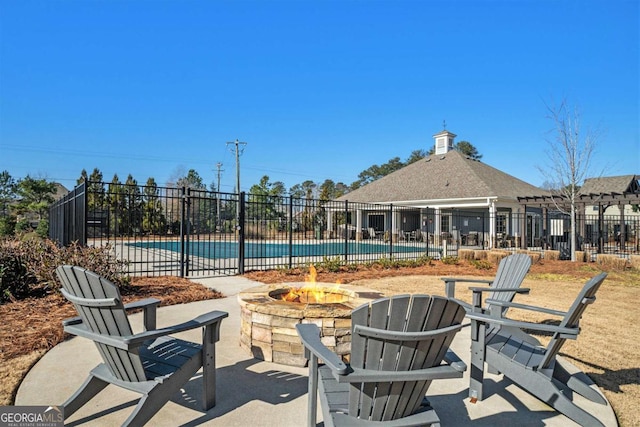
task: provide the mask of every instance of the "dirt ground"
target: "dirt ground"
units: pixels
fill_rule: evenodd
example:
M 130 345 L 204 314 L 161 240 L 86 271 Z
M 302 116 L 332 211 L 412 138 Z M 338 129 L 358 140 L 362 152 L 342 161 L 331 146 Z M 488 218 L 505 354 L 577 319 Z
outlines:
M 578 340 L 566 342 L 561 353 L 584 371 L 599 385 L 612 404 L 622 426 L 640 426 L 640 415 L 636 408 L 640 398 L 640 329 L 637 325 L 637 297 L 640 292 L 640 270 L 612 271 L 598 293 L 596 303 L 588 307 L 581 324 L 582 330 Z M 61 326 L 61 319 L 75 315 L 73 308 L 58 295 L 53 294 L 45 298 L 33 299 L 0 305 L 0 318 L 4 324 L 0 331 L 0 405 L 11 405 L 19 383 L 29 369 L 46 351 L 64 338 Z M 444 294 L 444 286 L 440 278 L 446 276 L 457 277 L 492 278 L 496 269 L 479 270 L 463 260 L 457 265 L 445 265 L 438 261 L 424 267 L 392 269 L 369 268 L 331 273 L 318 269 L 318 282 L 347 283 L 380 291 L 388 295 L 407 293 Z M 573 263 L 566 261 L 542 261 L 533 265 L 523 285 L 531 289 L 530 295 L 517 295 L 516 302 L 564 310 L 568 308 L 586 280 L 602 271 L 593 264 Z M 220 295 L 188 280 L 171 277 L 135 279 L 133 289 L 124 296 L 125 302 L 142 298 L 157 297 L 166 305 L 219 297 Z M 287 271 L 275 270 L 266 272 L 250 272 L 244 276 L 264 283 L 301 282 L 308 270 Z M 537 322 L 548 321 L 548 316 L 534 316 L 511 309 L 511 317 Z M 466 286 L 457 286 L 456 297 L 470 302 L 471 295 Z M 542 342 L 547 337 L 539 337 Z

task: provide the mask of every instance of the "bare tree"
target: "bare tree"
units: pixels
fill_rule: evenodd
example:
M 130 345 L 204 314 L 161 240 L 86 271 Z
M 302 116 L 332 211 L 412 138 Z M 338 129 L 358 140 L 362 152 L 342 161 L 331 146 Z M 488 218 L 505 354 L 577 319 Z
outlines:
M 547 153 L 549 164 L 548 168 L 538 168 L 548 180 L 554 183 L 552 192 L 560 198 L 563 203 L 556 203 L 557 209 L 570 215 L 570 240 L 571 260 L 576 262 L 576 245 L 577 241 L 576 224 L 576 204 L 580 187 L 590 172 L 590 163 L 598 138 L 599 132 L 587 129 L 584 133 L 581 129 L 580 114 L 576 107 L 570 107 L 565 99 L 554 107 L 547 105 L 547 118 L 553 122 L 554 128 L 549 132 L 550 136 L 547 140 L 549 149 Z M 568 213 L 562 206 L 568 202 L 570 208 Z

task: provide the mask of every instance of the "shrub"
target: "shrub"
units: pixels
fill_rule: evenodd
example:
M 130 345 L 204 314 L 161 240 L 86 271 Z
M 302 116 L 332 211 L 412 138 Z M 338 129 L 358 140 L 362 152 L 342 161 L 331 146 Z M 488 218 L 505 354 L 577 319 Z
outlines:
M 493 268 L 493 264 L 486 260 L 471 260 L 470 263 L 472 265 L 477 269 L 482 270 L 489 270 Z
M 555 261 L 560 259 L 560 251 L 556 250 L 546 250 L 544 253 L 544 259 L 552 261 Z
M 2 292 L 10 294 L 15 298 L 20 298 L 34 294 L 36 290 L 46 292 L 59 287 L 55 273 L 55 269 L 60 265 L 66 264 L 80 266 L 92 271 L 123 287 L 129 286 L 129 277 L 124 274 L 125 263 L 116 259 L 111 253 L 110 247 L 94 248 L 84 247 L 78 244 L 60 248 L 53 242 L 47 239 L 29 238 L 18 240 L 0 240 L 0 268 L 3 272 L 2 283 Z
M 483 250 L 474 250 L 474 259 L 478 260 L 482 260 L 487 259 L 487 251 Z
M 499 264 L 500 261 L 504 258 L 509 255 L 509 252 L 501 251 L 489 251 L 487 254 L 487 261 L 495 265 Z
M 29 295 L 31 287 L 37 283 L 37 279 L 27 268 L 21 257 L 15 255 L 10 253 L 2 253 L 0 256 L 0 303 L 6 302 L 12 300 L 23 298 Z
M 449 265 L 457 265 L 458 263 L 458 258 L 453 256 L 449 256 L 441 258 L 441 262 L 444 264 Z
M 474 254 L 475 251 L 471 249 L 459 249 L 458 252 L 458 256 L 460 259 L 467 260 L 473 260 L 475 259 Z
M 630 255 L 630 264 L 632 268 L 640 270 L 640 255 Z
M 5 236 L 12 236 L 14 233 L 14 231 L 16 223 L 15 217 L 6 216 L 4 217 L 0 217 L 0 237 Z
M 598 254 L 595 262 L 604 267 L 612 269 L 623 270 L 627 267 L 627 259 L 619 257 L 615 255 L 603 254 Z
M 39 237 L 44 239 L 48 237 L 49 227 L 49 225 L 48 220 L 42 219 L 44 220 L 40 220 L 38 224 L 36 229 L 36 233 Z

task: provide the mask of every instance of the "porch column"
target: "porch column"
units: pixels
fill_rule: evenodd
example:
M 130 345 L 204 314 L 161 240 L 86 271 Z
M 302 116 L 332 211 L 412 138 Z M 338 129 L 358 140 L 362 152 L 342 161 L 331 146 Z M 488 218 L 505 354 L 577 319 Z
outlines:
M 398 242 L 399 224 L 401 224 L 400 219 L 400 212 L 396 210 L 392 212 L 391 217 L 391 227 L 390 238 L 392 242 Z
M 362 213 L 363 215 L 362 209 L 357 209 L 356 212 L 356 228 L 355 237 L 356 241 L 361 241 L 363 236 L 362 227 L 363 229 Z
M 330 210 L 326 212 L 327 234 L 326 238 L 331 238 L 335 237 L 333 234 L 333 218 L 334 212 Z
M 619 205 L 621 204 L 618 205 L 620 212 L 620 234 L 619 238 L 620 250 L 624 251 L 626 247 L 625 242 L 627 237 L 626 236 L 625 216 L 624 211 L 625 205 Z
M 496 211 L 495 200 L 491 200 L 489 207 L 489 248 L 494 248 L 496 243 L 495 239 L 496 235 Z
M 441 244 L 441 212 L 440 208 L 435 208 L 434 211 L 434 245 L 436 246 L 440 246 Z

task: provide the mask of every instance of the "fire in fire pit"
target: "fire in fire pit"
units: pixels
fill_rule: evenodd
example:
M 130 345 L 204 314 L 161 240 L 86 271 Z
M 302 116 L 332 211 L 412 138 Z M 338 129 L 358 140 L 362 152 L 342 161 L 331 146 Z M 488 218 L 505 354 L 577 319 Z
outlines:
M 311 265 L 309 274 L 305 279 L 305 285 L 300 287 L 293 286 L 287 289 L 279 289 L 270 293 L 270 296 L 276 299 L 281 299 L 282 301 L 299 303 L 312 304 L 343 303 L 351 299 L 351 295 L 347 292 L 341 291 L 339 283 L 330 289 L 323 286 L 318 286 L 316 281 L 317 277 L 317 271 L 313 265 Z
M 315 282 L 315 269 L 312 268 L 308 282 L 258 286 L 239 293 L 238 298 L 241 308 L 241 347 L 258 359 L 296 366 L 304 366 L 306 362 L 303 353 L 303 349 L 294 326 L 299 323 L 316 323 L 321 331 L 321 339 L 325 345 L 348 361 L 350 350 L 351 311 L 356 307 L 384 295 L 377 292 L 347 285 L 334 285 Z

